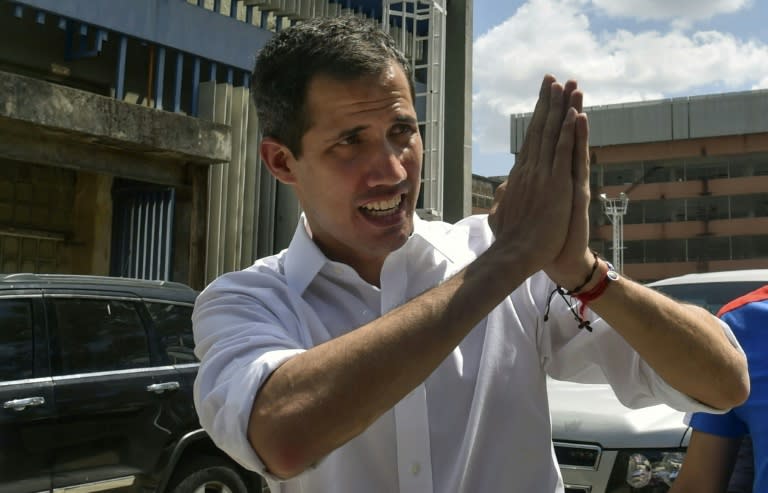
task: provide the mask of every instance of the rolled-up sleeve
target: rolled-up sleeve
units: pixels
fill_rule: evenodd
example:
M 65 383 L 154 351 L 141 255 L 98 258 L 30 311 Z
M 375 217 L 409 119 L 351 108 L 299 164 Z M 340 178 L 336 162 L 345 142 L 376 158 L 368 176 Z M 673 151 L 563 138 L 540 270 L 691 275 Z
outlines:
M 585 318 L 591 321 L 592 332 L 580 328 L 564 299 L 556 295 L 552 299 L 547 322 L 542 321 L 538 335 L 540 352 L 546 372 L 555 379 L 584 383 L 609 383 L 620 402 L 631 409 L 659 404 L 665 404 L 682 412 L 704 412 L 720 414 L 728 411 L 712 408 L 673 388 L 630 346 L 622 336 L 591 310 L 586 309 Z M 531 299 L 546 299 L 555 286 L 542 274 L 531 285 Z M 741 347 L 727 324 L 712 316 L 719 324 L 732 345 L 741 351 Z M 546 307 L 535 307 L 542 312 Z
M 261 386 L 276 368 L 292 357 L 306 350 L 306 343 L 302 341 L 299 329 L 301 322 L 292 306 L 295 302 L 284 284 L 270 272 L 263 273 L 242 271 L 225 275 L 214 282 L 198 296 L 193 313 L 193 325 L 196 345 L 195 352 L 201 362 L 194 388 L 194 402 L 202 426 L 217 446 L 223 450 L 245 468 L 269 477 L 263 463 L 250 445 L 247 432 L 254 399 Z

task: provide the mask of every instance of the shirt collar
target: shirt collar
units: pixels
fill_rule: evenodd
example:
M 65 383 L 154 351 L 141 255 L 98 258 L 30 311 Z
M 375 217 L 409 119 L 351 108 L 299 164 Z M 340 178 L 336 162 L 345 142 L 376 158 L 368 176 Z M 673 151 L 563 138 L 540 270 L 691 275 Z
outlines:
M 461 247 L 466 247 L 467 241 L 465 228 L 438 221 L 427 221 L 420 218 L 418 214 L 414 213 L 414 234 L 411 236 L 417 236 L 421 238 L 432 248 L 436 250 L 453 263 L 459 262 L 462 257 L 462 252 Z M 459 238 L 460 234 L 464 233 L 465 238 Z
M 330 261 L 313 241 L 309 233 L 305 215 L 302 213 L 290 244 L 287 250 L 284 265 L 286 278 L 289 288 L 302 295 L 326 263 Z M 415 236 L 425 241 L 429 246 L 439 252 L 452 262 L 456 262 L 460 258 L 460 254 L 455 248 L 467 242 L 451 238 L 455 231 L 453 227 L 442 222 L 434 223 L 423 220 L 414 212 L 414 232 L 403 247 L 392 254 L 404 251 L 413 246 Z
M 311 238 L 309 233 L 305 215 L 302 213 L 298 222 L 295 232 L 287 250 L 284 265 L 285 273 L 288 286 L 297 293 L 302 294 L 328 260 Z

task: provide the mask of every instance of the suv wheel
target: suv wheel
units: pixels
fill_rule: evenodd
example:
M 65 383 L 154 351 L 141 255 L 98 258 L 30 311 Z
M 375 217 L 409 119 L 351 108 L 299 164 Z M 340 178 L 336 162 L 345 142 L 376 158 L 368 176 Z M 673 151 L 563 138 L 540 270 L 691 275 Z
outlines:
M 221 458 L 213 456 L 206 456 L 197 458 L 183 465 L 174 475 L 169 490 L 173 493 L 249 493 L 246 485 L 233 463 L 227 461 Z

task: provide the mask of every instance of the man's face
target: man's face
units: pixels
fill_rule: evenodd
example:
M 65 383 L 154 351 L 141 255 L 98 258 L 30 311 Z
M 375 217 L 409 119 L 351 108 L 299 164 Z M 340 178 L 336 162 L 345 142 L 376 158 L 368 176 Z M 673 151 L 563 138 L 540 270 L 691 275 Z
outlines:
M 406 76 L 399 64 L 393 62 L 381 75 L 352 81 L 341 81 L 324 76 L 316 76 L 309 84 L 306 104 L 311 128 L 302 137 L 302 156 L 297 159 L 291 154 L 285 162 L 291 176 L 287 181 L 294 187 L 308 220 L 314 240 L 329 258 L 349 264 L 370 282 L 377 283 L 380 270 L 386 256 L 403 245 L 413 229 L 413 216 L 419 191 L 423 147 L 417 124 L 417 117 Z

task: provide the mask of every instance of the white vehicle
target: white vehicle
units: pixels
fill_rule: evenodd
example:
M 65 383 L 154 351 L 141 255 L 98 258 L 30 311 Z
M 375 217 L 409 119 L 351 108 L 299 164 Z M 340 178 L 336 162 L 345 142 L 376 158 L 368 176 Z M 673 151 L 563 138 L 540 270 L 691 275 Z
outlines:
M 683 422 L 684 414 L 664 405 L 632 410 L 622 405 L 608 385 L 587 385 L 549 380 L 549 394 L 555 450 L 566 487 L 565 493 L 665 493 L 676 476 L 689 441 L 690 430 Z M 701 306 L 715 314 L 726 302 L 768 284 L 768 268 L 685 275 L 653 282 L 650 286 L 676 299 Z

